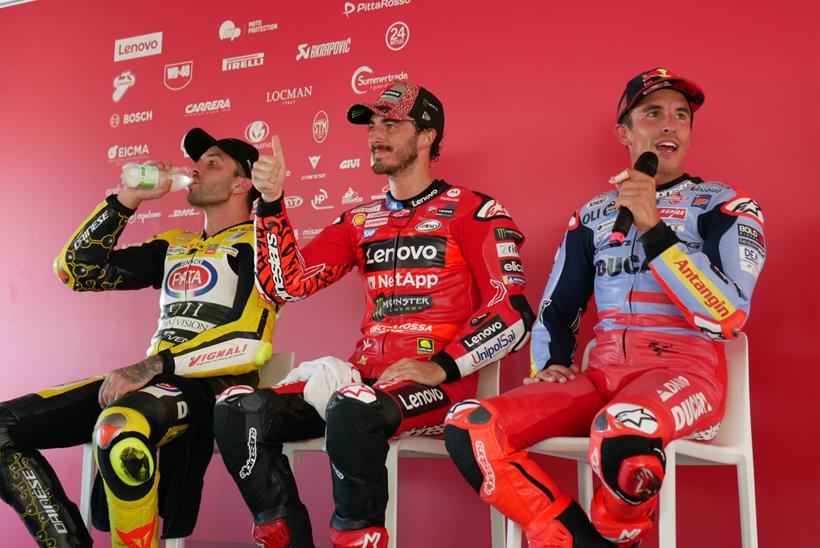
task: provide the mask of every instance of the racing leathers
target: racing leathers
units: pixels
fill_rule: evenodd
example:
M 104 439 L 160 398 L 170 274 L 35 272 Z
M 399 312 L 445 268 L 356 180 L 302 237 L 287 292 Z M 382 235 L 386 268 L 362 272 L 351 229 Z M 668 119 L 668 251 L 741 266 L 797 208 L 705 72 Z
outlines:
M 326 447 L 331 461 L 335 510 L 331 523 L 333 546 L 352 546 L 363 539 L 353 531 L 367 531 L 376 546 L 387 545 L 384 518 L 387 495 L 385 460 L 390 437 L 441 434 L 444 416 L 452 403 L 475 395 L 477 370 L 527 343 L 533 315 L 522 293 L 526 284 L 518 250 L 524 238 L 503 206 L 488 196 L 437 180 L 417 196 L 399 201 L 391 196 L 348 210 L 300 251 L 282 201 L 260 204 L 257 213 L 257 286 L 273 302 L 284 303 L 303 299 L 336 281 L 357 266 L 366 288 L 366 309 L 361 324 L 362 335 L 344 371 L 343 362 L 329 358 L 301 364 L 294 374 L 309 366 L 323 372 L 343 370 L 342 381 L 335 380 L 323 400 L 309 394 L 319 372 L 303 380 L 218 402 L 215 413 L 215 434 L 227 465 L 255 518 L 257 538 L 268 546 L 312 546 L 307 515 L 298 497 L 287 462 L 281 454 L 283 442 L 326 435 Z M 386 368 L 403 357 L 430 362 L 430 367 L 442 367 L 447 379 L 437 387 L 410 382 L 374 383 Z M 259 526 L 282 520 L 289 535 L 273 540 L 261 534 Z M 248 467 L 251 445 L 256 467 Z
M 520 387 L 499 397 L 458 407 L 445 429 L 448 450 L 464 475 L 481 496 L 523 526 L 532 546 L 599 546 L 603 542 L 575 503 L 522 450 L 548 437 L 590 435 L 589 461 L 602 483 L 594 498 L 591 518 L 596 530 L 611 543 L 628 544 L 640 540 L 650 529 L 664 470 L 664 446 L 678 437 L 706 440 L 716 437 L 724 407 L 727 374 L 722 341 L 736 337 L 748 317 L 752 292 L 766 256 L 762 213 L 753 199 L 729 186 L 685 175 L 656 189 L 660 223 L 641 234 L 632 226 L 622 247 L 608 243 L 617 212 L 614 190 L 594 198 L 572 215 L 539 308 L 531 345 L 532 375 L 552 365 L 571 366 L 576 346 L 575 335 L 591 294 L 595 295 L 598 318 L 587 370 L 566 383 L 538 382 Z
M 97 396 L 104 377 L 91 378 L 23 396 L 0 405 L 0 496 L 16 509 L 39 545 L 53 547 L 88 546 L 92 542 L 75 506 L 65 495 L 56 475 L 37 449 L 78 445 L 92 440 L 105 489 L 114 546 L 156 546 L 159 469 L 155 450 L 186 432 L 190 433 L 176 443 L 190 443 L 194 430 L 210 441 L 214 395 L 235 384 L 258 383 L 257 368 L 268 358 L 276 307 L 261 299 L 254 289 L 253 226 L 249 220 L 211 235 L 170 229 L 138 246 L 113 250 L 133 212 L 112 196 L 98 206 L 73 235 L 55 261 L 55 274 L 74 291 L 136 289 L 151 286 L 161 290 L 159 323 L 147 355 L 161 357 L 164 371 L 141 389 L 125 395 L 101 411 Z M 188 466 L 181 475 L 201 473 L 182 487 L 197 486 L 185 502 L 193 509 L 172 512 L 182 519 L 172 526 L 167 512 L 164 532 L 183 537 L 192 530 L 199 501 L 199 490 L 213 442 L 205 442 L 206 453 L 193 458 L 183 450 Z M 164 478 L 171 484 L 180 478 Z

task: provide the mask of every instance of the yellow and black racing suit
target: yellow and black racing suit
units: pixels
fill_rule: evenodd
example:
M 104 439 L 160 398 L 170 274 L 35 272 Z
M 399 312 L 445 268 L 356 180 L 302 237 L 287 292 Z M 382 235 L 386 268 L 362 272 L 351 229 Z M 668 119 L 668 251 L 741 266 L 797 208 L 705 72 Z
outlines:
M 113 250 L 132 213 L 113 196 L 98 206 L 73 235 L 55 261 L 54 267 L 59 279 L 75 291 L 100 291 L 153 287 L 161 290 L 159 323 L 147 355 L 161 357 L 164 370 L 140 390 L 125 395 L 101 411 L 97 397 L 103 376 L 51 388 L 0 404 L 0 496 L 17 511 L 41 547 L 89 546 L 92 541 L 75 505 L 66 496 L 54 472 L 37 449 L 72 446 L 92 440 L 105 489 L 113 546 L 156 546 L 159 472 L 175 470 L 188 477 L 200 475 L 187 482 L 166 473 L 162 482 L 190 489 L 188 521 L 170 532 L 179 537 L 193 529 L 204 471 L 212 450 L 211 424 L 214 395 L 233 384 L 258 384 L 257 368 L 269 358 L 276 308 L 260 298 L 254 288 L 254 224 L 246 221 L 211 235 L 170 229 L 138 246 Z M 185 466 L 175 468 L 157 463 L 157 448 L 167 449 L 193 438 L 195 430 L 201 441 L 173 454 L 185 457 Z M 164 536 L 169 534 L 168 513 L 178 511 L 165 505 Z M 208 453 L 191 458 L 192 446 Z M 187 430 L 189 435 L 168 444 Z

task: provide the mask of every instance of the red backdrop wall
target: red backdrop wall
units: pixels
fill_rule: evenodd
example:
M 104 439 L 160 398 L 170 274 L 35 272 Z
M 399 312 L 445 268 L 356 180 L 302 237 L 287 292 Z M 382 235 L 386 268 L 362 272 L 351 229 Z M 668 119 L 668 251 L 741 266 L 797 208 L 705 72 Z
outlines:
M 426 85 L 444 101 L 448 119 L 443 154 L 434 174 L 500 197 L 529 238 L 523 252 L 532 302 L 540 296 L 567 218 L 583 201 L 607 188 L 606 178 L 625 167 L 628 159 L 611 134 L 616 104 L 626 79 L 647 68 L 663 64 L 696 80 L 706 89 L 706 106 L 697 114 L 688 172 L 740 186 L 763 204 L 770 254 L 757 289 L 750 323 L 752 395 L 760 545 L 808 546 L 820 531 L 810 511 L 819 484 L 812 463 L 816 450 L 817 347 L 812 344 L 818 298 L 817 208 L 811 203 L 819 180 L 810 162 L 817 156 L 820 3 L 809 0 L 762 3 L 694 0 L 682 5 L 643 5 L 618 2 L 481 2 L 398 0 L 362 5 L 343 2 L 234 2 L 214 8 L 203 2 L 38 1 L 0 10 L 0 98 L 2 189 L 0 228 L 6 240 L 0 272 L 0 308 L 5 326 L 0 334 L 0 400 L 139 360 L 157 317 L 157 295 L 151 292 L 77 295 L 66 290 L 51 273 L 51 261 L 81 219 L 117 184 L 124 161 L 166 158 L 184 165 L 180 142 L 186 130 L 198 125 L 218 136 L 244 136 L 265 150 L 272 132 L 281 136 L 290 172 L 286 192 L 303 200 L 291 213 L 305 241 L 350 203 L 379 193 L 385 181 L 368 172 L 365 130 L 345 123 L 346 108 L 392 76 L 405 75 Z M 416 461 L 402 464 L 399 546 L 488 546 L 487 510 L 447 461 Z M 277 349 L 295 351 L 299 359 L 351 351 L 362 307 L 358 278 L 353 275 L 309 301 L 288 306 L 274 338 Z M 681 546 L 740 546 L 739 524 L 733 469 L 684 469 L 679 476 L 678 539 Z M 194 539 L 227 542 L 248 541 L 249 519 L 236 490 L 217 459 L 209 470 L 203 508 Z M 122 240 L 131 244 L 171 226 L 201 227 L 202 216 L 191 216 L 182 194 L 144 205 Z M 331 511 L 329 477 L 324 455 L 306 457 L 296 474 L 314 521 L 317 546 L 326 546 L 326 525 Z M 78 497 L 79 449 L 47 452 L 71 495 Z M 2 545 L 26 545 L 31 541 L 13 511 L 1 506 Z M 517 385 L 527 368 L 522 354 L 504 363 L 504 388 Z M 573 491 L 574 468 L 545 458 L 543 464 Z M 339 41 L 329 56 L 314 58 L 312 46 Z M 115 79 L 125 92 L 114 102 Z

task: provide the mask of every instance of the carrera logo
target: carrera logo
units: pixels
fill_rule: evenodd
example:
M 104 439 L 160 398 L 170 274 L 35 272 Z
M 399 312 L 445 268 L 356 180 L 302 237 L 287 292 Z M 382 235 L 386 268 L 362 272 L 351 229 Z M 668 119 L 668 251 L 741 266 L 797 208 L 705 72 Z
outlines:
M 431 220 L 420 223 L 416 225 L 415 230 L 419 232 L 428 232 L 438 230 L 442 226 L 440 222 L 435 220 Z
M 162 32 L 152 33 L 115 40 L 114 61 L 116 62 L 143 57 L 157 55 L 162 53 Z
M 185 108 L 185 113 L 188 116 L 203 115 L 219 112 L 226 112 L 231 110 L 231 103 L 229 98 L 193 103 L 189 103 Z
M 369 272 L 415 268 L 440 268 L 445 266 L 445 257 L 447 246 L 447 238 L 431 236 L 412 236 L 364 244 L 361 247 L 364 253 L 365 262 L 364 271 Z
M 213 265 L 206 261 L 195 264 L 186 263 L 179 263 L 170 270 L 166 278 L 165 286 L 165 290 L 167 294 L 175 298 L 182 297 L 183 292 L 188 292 L 188 296 L 198 296 L 208 292 L 214 287 L 218 279 L 218 275 L 216 270 Z

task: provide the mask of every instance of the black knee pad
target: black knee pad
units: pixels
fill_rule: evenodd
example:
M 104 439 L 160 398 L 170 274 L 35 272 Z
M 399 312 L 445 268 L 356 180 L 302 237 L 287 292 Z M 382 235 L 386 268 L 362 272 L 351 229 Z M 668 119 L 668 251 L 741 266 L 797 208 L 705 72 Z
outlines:
M 154 477 L 157 471 L 156 448 L 145 436 L 137 432 L 124 432 L 111 442 L 107 447 L 97 446 L 97 461 L 101 477 L 117 498 L 127 501 L 138 500 L 146 496 L 153 486 Z
M 329 399 L 326 413 L 327 430 L 326 435 L 328 453 L 348 454 L 346 447 L 358 445 L 359 434 L 380 436 L 387 436 L 384 412 L 385 406 L 384 398 L 389 399 L 386 395 L 377 393 L 373 388 L 364 384 L 354 384 L 343 387 Z
M 624 461 L 632 457 L 644 455 L 653 456 L 659 460 L 663 469 L 665 470 L 665 453 L 662 447 L 662 440 L 658 438 L 649 438 L 640 436 L 625 435 L 602 439 L 601 444 L 601 469 L 603 481 L 616 493 L 623 499 L 634 504 L 638 504 L 645 501 L 636 499 L 624 491 L 619 482 L 619 474 Z M 647 494 L 647 499 L 656 493 Z

